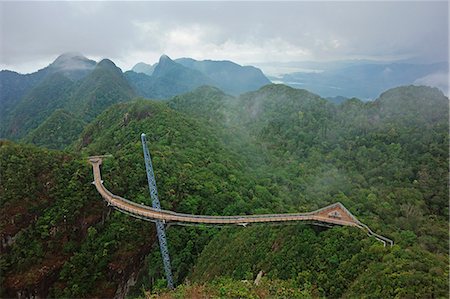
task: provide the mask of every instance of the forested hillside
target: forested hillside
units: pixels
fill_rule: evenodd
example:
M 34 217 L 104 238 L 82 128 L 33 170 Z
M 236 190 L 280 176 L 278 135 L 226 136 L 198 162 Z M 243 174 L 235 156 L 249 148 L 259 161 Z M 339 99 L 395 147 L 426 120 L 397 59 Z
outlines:
M 204 104 L 194 93 L 178 97 L 169 102 L 170 106 L 198 117 L 202 115 L 213 124 L 220 120 L 224 127 L 231 127 L 235 133 L 245 135 L 269 153 L 271 195 L 280 198 L 291 207 L 301 210 L 311 210 L 339 200 L 372 228 L 394 239 L 397 245 L 390 251 L 381 253 L 351 244 L 356 236 L 339 237 L 340 241 L 329 244 L 324 252 L 321 248 L 327 243 L 322 232 L 294 233 L 291 228 L 280 228 L 281 232 L 265 232 L 268 236 L 258 237 L 262 232 L 256 227 L 253 235 L 241 230 L 231 233 L 225 232 L 214 239 L 203 252 L 189 279 L 198 283 L 224 276 L 237 280 L 254 279 L 260 270 L 272 279 L 292 279 L 300 289 L 303 285 L 313 293 L 333 298 L 370 296 L 377 297 L 423 297 L 446 296 L 445 280 L 449 272 L 443 268 L 448 252 L 447 220 L 448 214 L 448 99 L 437 89 L 413 86 L 396 88 L 385 92 L 374 102 L 366 103 L 353 99 L 336 106 L 308 92 L 283 86 L 271 85 L 233 100 L 215 90 L 199 90 L 200 95 L 208 95 Z M 255 240 L 272 240 L 261 244 L 261 253 L 255 247 Z M 276 248 L 281 243 L 286 250 Z M 360 258 L 372 261 L 366 264 Z M 345 258 L 347 250 L 353 252 Z
M 182 60 L 183 63 L 177 63 L 165 55 L 161 56 L 159 62 L 153 66 L 138 64 L 136 69 L 124 73 L 110 59 L 104 59 L 97 63 L 77 53 L 64 53 L 44 69 L 28 74 L 21 74 L 6 70 L 0 71 L 0 137 L 12 140 L 21 140 L 54 149 L 61 149 L 75 141 L 85 125 L 110 106 L 117 103 L 129 101 L 138 95 L 151 99 L 163 100 L 195 89 L 205 85 L 218 86 L 236 94 L 257 89 L 270 82 L 259 69 L 252 67 L 243 67 L 232 62 Z M 75 127 L 66 134 L 59 129 L 55 114 L 60 118 L 62 114 L 58 110 L 62 110 L 71 115 L 70 121 Z M 45 141 L 40 141 L 38 136 L 45 136 Z M 65 134 L 63 141 L 60 134 Z
M 69 95 L 69 88 L 73 85 L 72 83 L 82 79 L 90 73 L 95 68 L 96 62 L 88 59 L 77 53 L 66 53 L 59 56 L 56 60 L 46 67 L 30 74 L 20 74 L 15 72 L 4 70 L 0 72 L 0 137 L 5 138 L 15 139 L 22 136 L 38 125 L 56 109 L 61 108 Z
M 24 142 L 25 142 L 52 149 L 57 149 L 61 150 L 70 145 L 73 141 L 78 139 L 86 124 L 84 121 L 72 114 L 62 109 L 57 109 L 42 123 L 35 129 L 31 131 L 23 138 Z
M 64 109 L 72 114 L 74 121 L 80 123 L 91 120 L 109 106 L 119 102 L 127 101 L 136 96 L 134 91 L 128 84 L 121 71 L 112 61 L 105 59 L 97 64 L 83 57 L 63 54 L 45 69 L 19 80 L 23 84 L 28 77 L 43 77 L 31 88 L 23 94 L 12 90 L 10 97 L 15 99 L 15 105 L 9 105 L 9 112 L 0 122 L 0 134 L 1 138 L 18 139 L 22 138 L 41 125 L 58 109 Z M 58 129 L 47 126 L 49 135 L 59 134 Z M 69 133 L 64 143 L 68 144 L 74 141 Z M 47 146 L 57 141 L 46 142 Z M 77 129 L 79 134 L 81 130 Z M 40 145 L 44 143 L 35 143 Z
M 204 87 L 161 103 L 142 99 L 113 105 L 90 122 L 74 143 L 61 152 L 3 141 L 1 148 L 1 180 L 0 184 L 2 221 L 1 296 L 13 296 L 17 294 L 62 297 L 79 297 L 144 296 L 144 292 L 160 293 L 167 297 L 213 296 L 254 298 L 267 296 L 289 298 L 321 297 L 378 298 L 398 297 L 439 298 L 448 296 L 448 99 L 437 89 L 412 86 L 395 88 L 384 93 L 376 101 L 367 103 L 352 99 L 338 105 L 309 92 L 280 85 L 269 85 L 234 98 L 213 87 Z M 339 201 L 372 229 L 394 240 L 394 247 L 386 247 L 353 227 L 322 228 L 301 224 L 272 226 L 230 227 L 226 228 L 169 226 L 167 235 L 177 290 L 166 292 L 159 247 L 155 246 L 154 224 L 135 219 L 108 208 L 90 183 L 93 175 L 85 157 L 94 154 L 113 154 L 104 160 L 102 172 L 106 187 L 114 193 L 138 202 L 150 205 L 139 136 L 143 131 L 147 134 L 161 201 L 163 208 L 185 213 L 220 215 L 305 212 Z M 262 277 L 260 286 L 252 285 L 259 272 Z M 60 111 L 54 122 L 69 116 Z M 135 287 L 127 289 L 136 278 Z M 32 133 L 39 136 L 40 128 Z

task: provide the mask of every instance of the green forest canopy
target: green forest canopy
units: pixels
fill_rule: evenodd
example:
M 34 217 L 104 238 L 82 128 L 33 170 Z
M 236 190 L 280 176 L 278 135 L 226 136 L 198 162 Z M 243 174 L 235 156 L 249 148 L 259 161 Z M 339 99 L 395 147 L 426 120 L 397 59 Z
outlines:
M 144 263 L 147 269 L 132 294 L 140 294 L 140 288 L 156 290 L 162 285 L 163 272 L 158 248 L 150 246 L 155 240 L 153 226 L 119 213 L 108 210 L 90 183 L 92 176 L 86 157 L 92 154 L 111 153 L 115 158 L 104 160 L 103 173 L 106 186 L 114 193 L 150 205 L 139 138 L 140 133 L 147 132 L 161 201 L 164 208 L 186 213 L 228 215 L 257 213 L 309 211 L 337 201 L 341 202 L 362 221 L 395 241 L 395 247 L 385 248 L 359 231 L 348 228 L 318 229 L 303 225 L 220 229 L 205 227 L 170 227 L 167 233 L 176 283 L 180 284 L 187 280 L 198 284 L 220 285 L 225 295 L 240 280 L 253 280 L 260 271 L 264 272 L 269 285 L 297 289 L 302 296 L 351 297 L 446 297 L 448 293 L 448 99 L 435 89 L 423 87 L 402 87 L 387 91 L 374 102 L 364 103 L 356 99 L 335 105 L 309 92 L 278 85 L 268 85 L 257 91 L 237 97 L 231 97 L 214 88 L 205 87 L 165 102 L 138 100 L 113 106 L 94 119 L 75 142 L 63 152 L 5 141 L 1 143 L 1 172 L 2 214 L 13 220 L 14 225 L 1 221 L 2 237 L 18 235 L 0 260 L 3 295 L 22 290 L 32 293 L 38 288 L 43 296 L 72 297 L 114 296 L 118 286 Z

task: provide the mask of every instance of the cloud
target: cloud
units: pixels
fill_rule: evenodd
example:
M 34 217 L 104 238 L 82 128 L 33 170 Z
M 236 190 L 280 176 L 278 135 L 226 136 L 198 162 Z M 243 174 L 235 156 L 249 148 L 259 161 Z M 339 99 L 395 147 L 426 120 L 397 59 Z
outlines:
M 199 59 L 230 59 L 242 64 L 258 62 L 351 59 L 358 58 L 383 59 L 415 58 L 423 62 L 448 60 L 448 2 L 442 2 L 134 2 L 0 2 L 1 12 L 1 44 L 0 67 L 29 71 L 46 60 L 47 64 L 62 52 L 78 51 L 89 57 L 110 58 L 126 71 L 139 61 L 154 62 L 164 53 L 174 58 L 190 56 Z
M 437 87 L 443 91 L 445 95 L 449 96 L 449 73 L 440 72 L 438 73 L 434 73 L 418 79 L 413 83 L 416 85 L 424 85 L 433 87 Z

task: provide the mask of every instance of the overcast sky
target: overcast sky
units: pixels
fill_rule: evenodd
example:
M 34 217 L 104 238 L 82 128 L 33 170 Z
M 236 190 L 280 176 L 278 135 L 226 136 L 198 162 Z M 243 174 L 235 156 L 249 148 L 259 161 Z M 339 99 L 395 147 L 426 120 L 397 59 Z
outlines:
M 412 59 L 424 62 L 430 62 L 448 60 L 448 20 L 449 10 L 447 2 L 404 2 L 194 2 L 0 2 L 0 69 L 10 69 L 22 72 L 32 72 L 47 65 L 63 52 L 80 52 L 91 59 L 109 58 L 125 71 L 138 62 L 155 63 L 163 53 L 173 58 L 190 57 L 197 59 L 231 60 L 243 65 L 267 62 L 316 61 L 350 59 L 372 59 L 379 60 Z

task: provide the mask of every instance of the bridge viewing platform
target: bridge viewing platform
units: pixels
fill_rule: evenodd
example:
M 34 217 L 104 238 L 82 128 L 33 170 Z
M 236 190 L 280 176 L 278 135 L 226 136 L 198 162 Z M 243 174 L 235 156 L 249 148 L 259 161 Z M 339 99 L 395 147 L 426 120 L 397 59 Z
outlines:
M 370 236 L 374 237 L 385 245 L 393 245 L 393 241 L 375 233 L 366 225 L 362 223 L 354 216 L 340 203 L 335 203 L 315 211 L 304 213 L 273 214 L 251 215 L 223 216 L 208 216 L 202 215 L 186 214 L 165 210 L 160 210 L 141 204 L 136 203 L 121 197 L 113 194 L 105 188 L 102 181 L 100 167 L 105 156 L 93 156 L 88 158 L 93 167 L 94 180 L 93 183 L 100 194 L 107 202 L 108 204 L 121 211 L 135 217 L 153 221 L 158 220 L 162 220 L 167 222 L 221 225 L 227 224 L 244 225 L 255 223 L 285 222 L 292 221 L 307 221 L 330 225 L 350 226 L 362 229 Z

